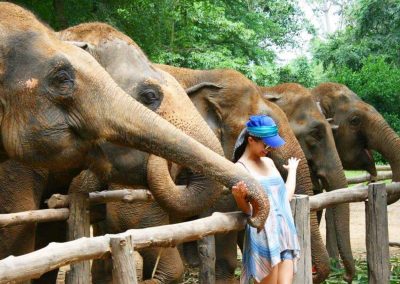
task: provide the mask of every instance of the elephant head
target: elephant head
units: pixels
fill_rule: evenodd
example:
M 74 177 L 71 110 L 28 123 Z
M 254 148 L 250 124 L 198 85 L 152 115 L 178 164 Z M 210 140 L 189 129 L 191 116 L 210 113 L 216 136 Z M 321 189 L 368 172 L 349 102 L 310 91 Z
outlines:
M 4 157 L 14 158 L 35 166 L 57 169 L 67 169 L 81 163 L 87 152 L 92 146 L 104 141 L 131 147 L 158 155 L 203 173 L 230 187 L 244 178 L 250 187 L 249 196 L 255 202 L 256 214 L 250 220 L 256 227 L 262 227 L 268 214 L 268 201 L 260 185 L 243 171 L 205 146 L 191 138 L 162 118 L 127 95 L 111 78 L 95 59 L 82 49 L 59 40 L 54 32 L 42 24 L 29 12 L 13 4 L 0 2 L 0 103 L 1 151 Z M 144 93 L 152 93 L 156 96 L 162 96 L 162 88 L 151 79 L 135 86 L 131 91 L 139 96 Z
M 120 87 L 139 102 L 217 153 L 223 156 L 221 146 L 214 134 L 197 111 L 178 82 L 169 74 L 163 71 L 155 69 L 142 51 L 132 39 L 107 24 L 101 23 L 84 23 L 59 32 L 60 39 L 68 41 L 82 48 L 91 54 L 105 69 Z M 189 172 L 188 177 L 187 186 L 176 186 L 171 177 L 170 172 L 177 167 L 180 172 L 188 172 L 180 167 L 168 165 L 167 161 L 159 157 L 128 148 L 109 143 L 102 143 L 101 146 L 111 165 L 111 172 L 109 182 L 129 185 L 149 186 L 150 190 L 159 203 L 167 212 L 182 216 L 191 216 L 197 214 L 216 201 L 222 191 L 222 185 L 199 174 Z M 143 85 L 143 91 L 139 93 L 133 92 L 137 85 Z M 157 84 L 157 89 L 151 88 L 153 84 Z
M 342 164 L 336 149 L 335 143 L 331 127 L 325 118 L 319 106 L 309 90 L 299 84 L 291 83 L 286 83 L 271 87 L 259 87 L 262 93 L 264 98 L 278 105 L 285 113 L 306 157 L 308 163 L 311 170 L 311 174 L 315 189 L 319 189 L 321 181 L 324 188 L 328 191 L 347 187 L 347 183 Z M 345 278 L 348 282 L 354 277 L 355 269 L 351 248 L 349 226 L 349 204 L 342 204 L 329 209 L 333 215 L 333 224 L 335 229 L 332 233 L 336 234 L 339 251 L 346 269 L 346 274 Z
M 376 176 L 375 162 L 371 154 L 373 150 L 378 151 L 390 163 L 393 173 L 393 181 L 400 181 L 400 154 L 397 152 L 400 147 L 400 138 L 391 128 L 380 114 L 370 105 L 362 101 L 357 95 L 344 85 L 336 83 L 322 83 L 313 89 L 312 93 L 319 102 L 325 115 L 335 127 L 334 134 L 337 149 L 343 165 L 345 169 L 353 170 L 358 169 L 368 171 L 372 176 Z
M 275 162 L 283 177 L 288 173 L 282 167 L 290 156 L 301 158 L 297 176 L 296 193 L 312 195 L 312 184 L 306 159 L 283 111 L 276 105 L 263 99 L 257 85 L 252 82 L 239 72 L 231 70 L 194 70 L 164 65 L 156 65 L 157 67 L 170 73 L 184 86 L 191 100 L 220 140 L 226 157 L 232 158 L 234 144 L 241 130 L 245 127 L 245 123 L 251 114 L 266 114 L 272 116 L 279 126 L 280 134 L 287 144 L 273 151 L 271 157 Z M 319 232 L 316 216 L 312 211 L 311 217 L 312 231 L 312 248 L 313 260 L 317 270 L 315 281 L 320 282 L 329 275 L 329 261 L 327 253 Z

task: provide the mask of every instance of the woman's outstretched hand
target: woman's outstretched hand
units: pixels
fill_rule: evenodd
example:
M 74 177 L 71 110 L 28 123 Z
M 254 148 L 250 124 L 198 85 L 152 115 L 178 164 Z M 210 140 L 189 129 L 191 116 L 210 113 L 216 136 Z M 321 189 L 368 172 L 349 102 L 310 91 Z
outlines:
M 293 157 L 292 157 L 288 159 L 288 163 L 287 165 L 283 165 L 284 168 L 289 171 L 289 170 L 293 170 L 296 171 L 299 163 L 300 159 Z
M 246 185 L 243 181 L 239 181 L 237 184 L 232 187 L 232 193 L 234 197 L 239 208 L 245 213 L 249 215 L 251 215 L 251 209 L 250 205 L 247 200 L 248 189 Z
M 248 189 L 244 181 L 239 181 L 237 184 L 232 187 L 232 193 L 234 196 L 236 200 L 241 200 L 246 201 L 246 200 Z

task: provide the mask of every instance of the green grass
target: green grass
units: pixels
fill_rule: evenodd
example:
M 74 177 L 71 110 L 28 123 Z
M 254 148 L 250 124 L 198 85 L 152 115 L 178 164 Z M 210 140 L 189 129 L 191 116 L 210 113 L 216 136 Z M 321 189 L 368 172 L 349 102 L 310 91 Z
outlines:
M 368 272 L 366 259 L 365 261 L 360 259 L 355 261 L 356 263 L 356 275 L 352 283 L 355 284 L 368 283 Z M 322 283 L 329 284 L 347 284 L 343 280 L 344 270 L 336 268 L 336 263 L 332 263 L 331 268 L 331 273 L 328 279 Z M 400 283 L 400 258 L 391 258 L 390 261 L 391 265 L 391 269 L 390 284 Z

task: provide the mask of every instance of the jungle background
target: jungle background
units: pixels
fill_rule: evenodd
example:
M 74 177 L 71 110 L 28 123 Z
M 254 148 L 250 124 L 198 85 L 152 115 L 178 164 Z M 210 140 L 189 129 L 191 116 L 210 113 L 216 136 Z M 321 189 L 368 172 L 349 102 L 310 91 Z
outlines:
M 328 81 L 343 83 L 380 112 L 395 131 L 400 134 L 400 0 L 219 0 L 134 0 L 18 0 L 13 2 L 23 6 L 34 12 L 54 29 L 59 30 L 79 23 L 91 21 L 100 21 L 109 23 L 133 38 L 153 62 L 197 69 L 232 68 L 241 72 L 260 85 L 274 85 L 284 82 L 297 82 L 307 87 L 313 87 L 321 82 Z M 316 26 L 299 6 L 307 6 L 321 23 Z M 289 61 L 281 58 L 291 50 L 301 50 L 298 56 Z M 338 20 L 337 27 L 333 30 L 329 25 L 329 17 L 333 12 Z M 376 156 L 380 162 L 382 157 Z
M 133 38 L 153 62 L 197 69 L 232 68 L 241 72 L 261 86 L 274 85 L 285 82 L 296 82 L 310 88 L 327 81 L 338 82 L 346 85 L 367 102 L 371 104 L 381 113 L 396 132 L 400 133 L 400 0 L 207 0 L 203 1 L 189 0 L 18 0 L 12 1 L 32 11 L 42 20 L 57 31 L 83 22 L 96 21 L 107 22 Z M 392 258 L 393 283 L 400 283 L 400 258 Z M 359 283 L 365 283 L 366 261 L 360 260 L 357 264 Z M 337 270 L 326 283 L 341 283 L 341 272 Z M 304 11 L 303 6 L 307 6 L 313 17 L 320 22 L 316 25 Z M 333 13 L 337 20 L 335 29 L 329 26 L 329 18 Z M 382 161 L 381 157 L 376 155 L 377 162 Z

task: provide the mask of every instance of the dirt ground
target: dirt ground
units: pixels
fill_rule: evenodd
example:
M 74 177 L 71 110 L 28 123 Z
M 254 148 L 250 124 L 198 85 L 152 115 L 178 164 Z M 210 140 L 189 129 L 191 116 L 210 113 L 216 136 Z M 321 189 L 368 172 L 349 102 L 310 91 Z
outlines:
M 365 207 L 364 202 L 360 202 L 356 203 L 350 203 L 350 226 L 351 242 L 353 253 L 355 258 L 366 258 L 365 231 Z M 400 242 L 400 201 L 388 206 L 388 217 L 389 237 L 389 241 L 394 242 Z M 394 248 L 390 247 L 390 255 L 392 256 L 396 255 L 396 256 L 400 255 L 400 248 Z M 321 224 L 321 233 L 325 241 L 325 219 L 323 216 Z

